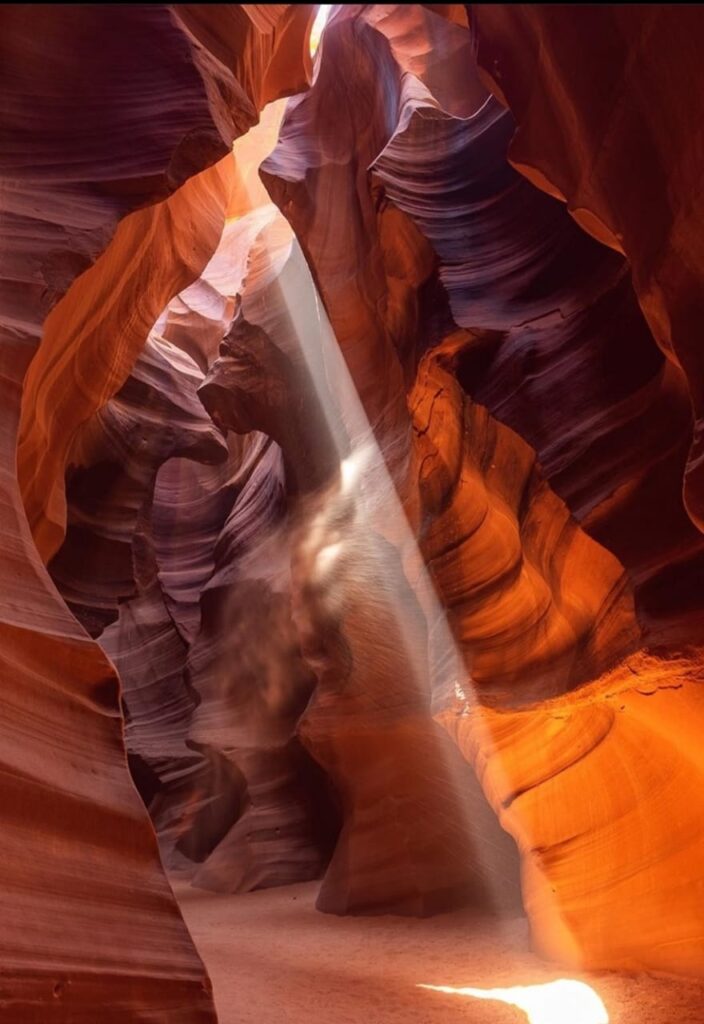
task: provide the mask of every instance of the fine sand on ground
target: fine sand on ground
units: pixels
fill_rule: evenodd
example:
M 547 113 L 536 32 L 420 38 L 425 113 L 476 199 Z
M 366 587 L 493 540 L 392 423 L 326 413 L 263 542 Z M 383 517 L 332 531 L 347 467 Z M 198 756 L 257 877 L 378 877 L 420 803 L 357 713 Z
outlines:
M 524 1011 L 504 1003 L 432 991 L 416 987 L 425 984 L 488 989 L 538 984 L 560 978 L 578 978 L 590 984 L 604 1002 L 612 1024 L 704 1024 L 704 984 L 646 975 L 573 974 L 544 963 L 529 952 L 527 927 L 523 918 L 499 922 L 461 911 L 423 920 L 394 917 L 337 917 L 318 913 L 314 907 L 318 884 L 312 883 L 225 897 L 181 887 L 176 890 L 188 926 L 212 979 L 220 1024 L 414 1024 L 524 1024 L 529 1019 Z M 548 1024 L 575 1024 L 568 1017 Z

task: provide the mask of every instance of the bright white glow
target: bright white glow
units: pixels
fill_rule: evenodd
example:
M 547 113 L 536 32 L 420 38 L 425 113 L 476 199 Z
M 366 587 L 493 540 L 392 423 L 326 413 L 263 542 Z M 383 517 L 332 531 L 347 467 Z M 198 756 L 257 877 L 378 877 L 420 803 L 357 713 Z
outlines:
M 319 46 L 320 40 L 330 14 L 333 4 L 320 4 L 318 8 L 311 30 L 309 45 L 311 57 L 314 57 Z
M 543 984 L 489 989 L 426 985 L 422 984 L 417 987 L 436 991 L 486 1000 L 498 1000 L 514 1006 L 525 1012 L 531 1024 L 608 1024 L 609 1016 L 601 999 L 591 987 L 580 981 L 562 979 Z
M 362 447 L 358 447 L 351 455 L 342 460 L 340 467 L 342 490 L 343 494 L 349 494 L 358 483 L 369 459 L 369 451 Z
M 345 459 L 341 463 L 341 474 L 343 491 L 348 492 L 354 484 L 359 474 L 355 456 L 353 455 Z
M 343 545 L 341 541 L 335 543 L 323 548 L 317 555 L 316 568 L 319 575 L 323 576 L 330 572 L 337 559 L 343 551 Z

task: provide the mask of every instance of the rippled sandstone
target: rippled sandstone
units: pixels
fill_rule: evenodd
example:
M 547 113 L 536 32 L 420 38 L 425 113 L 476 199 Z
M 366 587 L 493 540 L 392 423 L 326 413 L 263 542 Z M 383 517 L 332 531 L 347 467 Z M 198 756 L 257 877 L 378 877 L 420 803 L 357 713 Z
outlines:
M 702 622 L 697 323 L 700 77 L 694 65 L 703 19 L 666 9 L 479 5 L 342 5 L 333 13 L 312 68 L 305 50 L 312 11 L 306 5 L 46 8 L 33 45 L 24 7 L 6 8 L 1 46 L 14 92 L 4 110 L 3 408 L 3 553 L 8 581 L 0 616 L 8 676 L 0 749 L 9 779 L 3 813 L 8 934 L 3 973 L 18 990 L 18 1021 L 51 998 L 57 1020 L 92 1020 L 107 999 L 117 1020 L 213 1020 L 207 982 L 159 864 L 156 841 L 125 764 L 148 808 L 166 869 L 191 884 L 228 893 L 322 877 L 318 908 L 327 912 L 428 914 L 456 904 L 491 905 L 491 872 L 514 907 L 520 854 L 522 898 L 539 951 L 577 966 L 703 971 L 701 814 Z M 480 838 L 492 849 L 487 873 Z

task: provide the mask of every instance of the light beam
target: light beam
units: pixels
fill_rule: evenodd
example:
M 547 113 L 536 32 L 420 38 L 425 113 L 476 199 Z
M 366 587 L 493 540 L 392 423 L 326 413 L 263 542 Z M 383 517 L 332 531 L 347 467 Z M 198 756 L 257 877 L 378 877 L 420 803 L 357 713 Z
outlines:
M 311 30 L 309 42 L 309 49 L 311 57 L 314 57 L 318 49 L 322 35 L 331 11 L 334 5 L 330 4 L 320 4 L 318 8 Z

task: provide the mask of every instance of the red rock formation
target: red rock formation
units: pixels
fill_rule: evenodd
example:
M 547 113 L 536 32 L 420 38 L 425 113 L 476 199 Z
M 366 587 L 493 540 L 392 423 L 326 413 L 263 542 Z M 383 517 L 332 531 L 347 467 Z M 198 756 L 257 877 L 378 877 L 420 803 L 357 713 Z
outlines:
M 122 1021 L 143 1019 L 190 1022 L 215 1020 L 208 981 L 161 870 L 152 829 L 128 775 L 122 737 L 118 681 L 109 660 L 72 617 L 51 582 L 33 544 L 16 478 L 15 446 L 21 396 L 25 407 L 19 474 L 35 535 L 46 557 L 58 549 L 64 526 L 63 474 L 74 431 L 121 386 L 164 302 L 199 272 L 221 231 L 225 183 L 220 167 L 162 202 L 118 222 L 129 211 L 164 197 L 227 151 L 232 135 L 255 121 L 259 94 L 250 100 L 234 76 L 244 68 L 251 83 L 278 64 L 272 87 L 291 92 L 305 83 L 302 54 L 276 62 L 284 25 L 308 22 L 309 8 L 246 19 L 236 67 L 226 65 L 183 27 L 187 11 L 174 15 L 167 6 L 117 8 L 17 6 L 4 7 L 0 32 L 4 78 L 1 167 L 3 216 L 2 305 L 2 551 L 6 583 L 1 604 L 2 658 L 10 685 L 4 688 L 0 747 L 5 777 L 2 805 L 3 867 L 2 1010 L 14 1021 Z M 190 210 L 189 200 L 200 202 L 203 231 L 174 233 L 174 213 Z M 247 104 L 229 107 L 217 90 L 226 81 Z M 42 342 L 27 379 L 23 377 L 41 336 Z
M 453 106 L 452 77 L 437 76 L 434 85 L 398 75 L 399 50 L 385 21 L 366 12 L 337 14 L 324 36 L 322 64 L 311 92 L 289 108 L 277 149 L 264 166 L 266 182 L 300 239 L 357 388 L 420 533 L 444 601 L 459 602 L 455 625 L 483 693 L 504 704 L 541 701 L 522 721 L 534 722 L 541 777 L 550 780 L 563 763 L 583 765 L 580 784 L 598 789 L 616 816 L 619 775 L 600 743 L 585 755 L 577 732 L 563 762 L 541 729 L 542 697 L 589 682 L 642 642 L 697 642 L 702 610 L 697 579 L 702 538 L 686 523 L 677 486 L 689 429 L 685 390 L 677 370 L 665 369 L 633 300 L 628 271 L 620 259 L 579 233 L 557 200 L 542 196 L 513 172 L 505 159 L 512 120 L 476 87 L 473 105 Z M 552 839 L 525 802 L 503 818 L 524 851 L 525 897 L 539 945 L 583 963 L 674 964 L 696 970 L 703 947 L 693 922 L 692 888 L 673 891 L 668 882 L 670 838 L 678 820 L 695 820 L 700 803 L 664 813 L 651 803 L 646 784 L 632 789 L 631 803 L 649 816 L 648 829 L 633 847 L 637 863 L 649 863 L 640 911 L 653 922 L 661 911 L 661 895 L 645 900 L 659 883 L 674 913 L 661 952 L 625 909 L 632 893 L 622 886 L 616 845 L 604 838 L 598 852 L 606 861 L 601 889 L 589 882 L 592 842 L 565 847 Z M 423 311 L 405 296 L 406 319 L 391 319 L 396 274 L 410 281 L 396 248 L 425 255 L 414 287 L 435 274 L 428 250 L 400 212 L 405 211 L 432 246 L 455 322 L 471 331 L 457 347 L 456 376 L 463 387 L 530 442 L 546 461 L 546 474 L 587 531 L 622 560 L 621 565 L 580 531 L 546 484 L 529 483 L 532 454 L 473 405 L 463 413 L 458 383 L 422 362 L 415 399 L 419 431 L 412 450 L 422 476 L 434 465 L 419 507 L 398 450 L 408 452 L 404 410 L 388 393 L 382 357 L 408 381 L 424 348 L 449 332 L 435 291 L 433 320 L 409 319 L 408 310 Z M 346 120 L 356 128 L 335 146 L 314 147 L 313 138 L 335 138 L 321 127 L 339 116 L 341 68 L 347 93 L 356 98 Z M 494 756 L 510 775 L 522 756 L 517 739 L 501 736 Z M 361 318 L 348 283 L 366 277 L 364 292 L 376 296 Z M 467 757 L 480 768 L 492 749 L 468 742 L 453 728 Z M 675 844 L 693 879 L 699 870 L 685 831 Z M 613 935 L 604 924 L 623 911 L 624 928 Z M 314 215 L 324 205 L 336 219 L 334 238 L 326 220 Z M 384 237 L 381 226 L 392 210 L 396 231 Z M 583 887 L 577 910 L 569 903 L 578 879 Z M 662 734 L 668 735 L 667 700 L 661 702 Z M 452 723 L 456 712 L 446 700 L 441 720 Z M 486 787 L 497 811 L 502 807 L 499 789 Z M 664 953 L 671 941 L 684 944 L 677 957 Z M 565 780 L 566 807 L 579 800 Z M 344 65 L 354 38 L 356 66 Z M 662 654 L 650 661 L 655 685 Z M 696 656 L 689 657 L 687 673 L 696 675 Z M 646 422 L 654 440 L 641 444 Z M 562 931 L 555 923 L 570 905 Z M 388 118 L 378 115 L 383 92 Z M 439 425 L 429 431 L 434 406 Z M 635 589 L 635 614 L 627 592 Z M 568 835 L 573 816 L 563 815 Z M 643 505 L 654 509 L 643 522 Z M 442 31 L 463 32 L 458 23 Z M 373 81 L 366 65 L 378 67 Z
M 625 572 L 616 559 L 581 531 L 564 505 L 539 476 L 533 451 L 512 431 L 493 420 L 484 408 L 469 401 L 449 369 L 463 338 L 451 338 L 423 358 L 409 402 L 413 416 L 418 479 L 427 527 L 422 538 L 422 551 L 443 596 L 454 633 L 472 668 L 472 678 L 484 702 L 511 705 L 569 690 L 600 675 L 622 653 L 634 647 L 640 638 Z
M 61 1020 L 91 1020 L 106 997 L 116 1019 L 212 1020 L 206 980 L 159 868 L 153 835 L 127 777 L 123 741 L 169 870 L 213 890 L 238 891 L 324 876 L 318 906 L 331 912 L 428 914 L 459 902 L 490 903 L 480 829 L 503 888 L 512 888 L 514 840 L 521 854 L 523 898 L 540 951 L 575 965 L 702 971 L 700 694 L 703 554 L 699 458 L 699 360 L 691 337 L 698 310 L 698 81 L 693 65 L 701 18 L 648 8 L 625 9 L 436 5 L 339 5 L 312 66 L 306 53 L 310 6 L 184 5 L 146 9 L 46 8 L 36 45 L 23 7 L 9 8 L 0 45 L 11 72 L 2 160 L 9 240 L 3 294 L 3 556 L 13 581 L 0 605 L 1 656 L 18 682 L 7 692 L 0 751 L 12 782 L 3 814 L 9 923 L 30 922 L 3 962 L 23 1021 L 51 998 Z M 90 904 L 77 898 L 77 880 L 89 886 Z M 39 864 L 45 890 L 28 885 Z M 140 939 L 125 942 L 127 919 Z
M 513 113 L 518 127 L 511 148 L 511 161 L 535 184 L 568 203 L 569 211 L 587 232 L 628 257 L 632 270 L 635 290 L 656 342 L 686 375 L 697 420 L 684 483 L 685 501 L 692 520 L 703 525 L 701 364 L 691 325 L 701 319 L 701 251 L 696 226 L 702 214 L 701 174 L 699 142 L 704 96 L 698 60 L 704 29 L 698 10 L 688 7 L 675 15 L 664 5 L 637 5 L 632 9 L 583 7 L 574 12 L 566 5 L 478 5 L 472 7 L 478 40 L 478 58 L 489 84 Z
M 637 306 L 624 260 L 592 241 L 567 217 L 563 206 L 539 192 L 507 166 L 506 152 L 513 128 L 509 114 L 491 97 L 470 120 L 451 119 L 432 110 L 415 111 L 404 130 L 396 134 L 373 165 L 391 198 L 414 219 L 436 249 L 455 321 L 474 332 L 458 362 L 457 375 L 465 390 L 534 446 L 548 480 L 586 530 L 615 553 L 630 572 L 641 623 L 659 639 L 675 630 L 681 640 L 689 618 L 689 639 L 694 639 L 702 610 L 697 586 L 704 538 L 687 520 L 674 482 L 681 471 L 691 429 L 688 397 L 681 374 L 660 356 Z M 673 560 L 678 563 L 678 582 L 668 581 L 677 621 L 655 597 L 662 588 Z M 644 522 L 643 507 L 658 509 Z M 631 528 L 634 516 L 640 521 L 637 533 Z
M 97 633 L 120 612 L 119 620 L 101 634 L 100 642 L 115 661 L 123 681 L 127 746 L 134 772 L 159 833 L 162 856 L 172 870 L 192 875 L 201 861 L 195 884 L 235 889 L 309 879 L 321 871 L 321 855 L 335 829 L 335 818 L 319 833 L 314 797 L 326 804 L 325 787 L 293 735 L 295 721 L 311 690 L 304 667 L 290 687 L 292 702 L 277 694 L 269 714 L 249 714 L 253 686 L 264 681 L 247 669 L 249 652 L 226 638 L 237 637 L 238 614 L 232 603 L 249 578 L 237 568 L 246 544 L 248 515 L 255 532 L 264 532 L 272 494 L 274 519 L 280 514 L 277 480 L 270 472 L 278 463 L 279 451 L 251 432 L 244 444 L 231 444 L 229 456 L 202 404 L 193 409 L 194 388 L 203 377 L 190 358 L 154 332 L 120 393 L 78 433 L 69 457 L 72 468 L 68 476 L 69 532 L 50 569 L 65 598 Z M 241 287 L 249 259 L 243 307 L 251 317 L 260 306 L 266 322 L 279 290 L 270 236 L 258 241 L 276 210 L 256 208 L 265 195 L 248 176 L 244 149 L 267 146 L 267 132 L 277 123 L 275 111 L 236 148 L 240 184 L 229 212 L 252 210 L 238 221 L 230 220 L 217 251 L 198 283 L 169 305 L 163 330 L 204 366 L 212 360 L 230 296 Z M 176 456 L 226 465 L 185 471 L 183 462 L 164 462 Z M 266 601 L 258 601 L 258 632 L 267 633 Z M 262 829 L 271 837 L 270 870 L 262 853 Z M 96 506 L 97 484 L 110 466 L 109 483 Z M 263 482 L 263 503 L 252 506 L 252 488 Z M 93 554 L 89 572 L 78 552 L 89 544 Z M 241 634 L 250 645 L 256 642 L 251 618 Z M 282 646 L 279 674 L 286 673 L 290 647 Z M 164 488 L 154 483 L 161 465 L 160 480 L 172 483 L 168 507 Z M 290 232 L 283 221 L 285 251 L 290 251 Z M 214 717 L 219 722 L 213 736 L 205 723 Z M 298 802 L 298 820 L 284 820 Z M 74 599 L 81 588 L 87 592 L 82 606 Z M 272 805 L 272 784 L 282 790 Z M 266 258 L 257 272 L 256 252 Z M 247 837 L 257 835 L 253 853 Z M 189 570 L 184 563 L 195 555 L 195 563 Z M 173 531 L 188 535 L 179 542 Z M 224 728 L 228 713 L 234 724 Z
M 475 716 L 449 711 L 442 715 L 444 723 L 476 765 L 484 787 L 504 826 L 515 836 L 522 854 L 524 903 L 530 918 L 536 947 L 544 956 L 578 967 L 664 970 L 702 976 L 701 897 L 702 836 L 700 827 L 702 766 L 699 739 L 704 696 L 700 653 L 685 651 L 662 658 L 640 653 L 566 699 L 536 704 L 527 712 L 483 711 Z
M 166 303 L 198 276 L 215 250 L 227 213 L 233 215 L 246 188 L 229 157 L 189 180 L 168 199 L 139 211 L 121 222 L 109 247 L 92 268 L 81 276 L 46 322 L 41 350 L 33 361 L 24 390 L 24 418 L 21 426 L 18 457 L 20 484 L 35 538 L 45 559 L 53 555 L 61 541 L 65 516 L 62 481 L 69 445 L 77 429 L 118 390 L 124 382 L 150 330 Z M 212 17 L 212 10 L 182 6 L 174 24 L 167 7 L 157 13 L 135 13 L 136 19 L 165 19 L 175 37 L 177 54 L 184 63 L 196 49 L 187 70 L 201 85 L 201 118 L 209 117 L 211 134 L 224 132 L 221 92 L 224 78 L 234 95 L 226 94 L 231 125 L 223 140 L 218 133 L 218 147 L 195 146 L 200 165 L 186 164 L 185 177 L 222 154 L 234 134 L 253 125 L 257 111 L 247 93 L 273 66 L 292 19 L 304 27 L 311 9 L 303 4 L 294 15 L 281 4 L 275 13 L 235 13 L 237 50 L 206 53 L 201 43 L 177 27 L 181 18 L 189 25 Z M 130 195 L 129 202 L 116 203 L 108 186 L 105 202 L 96 201 L 95 218 L 103 234 L 85 224 L 93 246 L 87 254 L 91 261 L 104 248 L 119 215 L 165 193 L 161 172 L 146 196 L 132 197 L 132 191 L 145 175 L 144 166 L 127 164 L 113 190 Z M 114 56 L 123 76 L 133 67 L 132 34 L 143 40 L 148 54 L 150 37 L 142 25 L 111 25 L 96 9 L 90 9 L 95 31 L 114 31 L 123 49 Z M 24 203 L 31 209 L 42 204 L 44 181 L 61 180 L 61 168 L 50 164 Z M 293 53 L 284 92 L 304 86 L 302 48 L 298 64 Z M 107 168 L 100 163 L 93 171 L 99 196 L 107 169 L 113 174 L 120 157 L 108 151 Z M 109 109 L 115 85 L 109 65 L 98 60 L 97 67 L 106 80 L 102 86 Z M 87 23 L 84 30 L 97 58 L 102 46 Z M 171 86 L 162 86 L 157 77 L 152 88 L 158 98 L 165 91 L 178 103 Z M 157 134 L 164 162 L 173 155 L 167 138 Z M 86 136 L 102 135 L 100 117 L 86 128 Z M 129 155 L 135 152 L 131 139 L 111 134 L 121 144 Z M 206 79 L 198 77 L 193 61 L 205 62 Z M 60 87 L 72 98 L 73 81 L 63 80 Z M 143 158 L 154 174 L 157 157 Z M 239 67 L 245 79 L 243 89 L 234 77 Z M 61 295 L 77 271 L 77 267 L 57 292 Z M 145 97 L 143 117 L 153 116 Z M 195 145 L 186 128 L 186 149 Z M 212 112 L 207 102 L 211 94 L 217 102 Z M 20 7 L 12 23 L 25 19 Z M 103 210 L 109 225 L 106 229 L 99 217 Z M 266 100 L 275 98 L 261 83 Z M 93 319 L 86 319 L 86 310 L 96 310 Z M 38 244 L 47 244 L 46 236 L 39 235 Z M 87 168 L 81 177 L 93 181 Z M 78 7 L 71 17 L 81 18 Z

